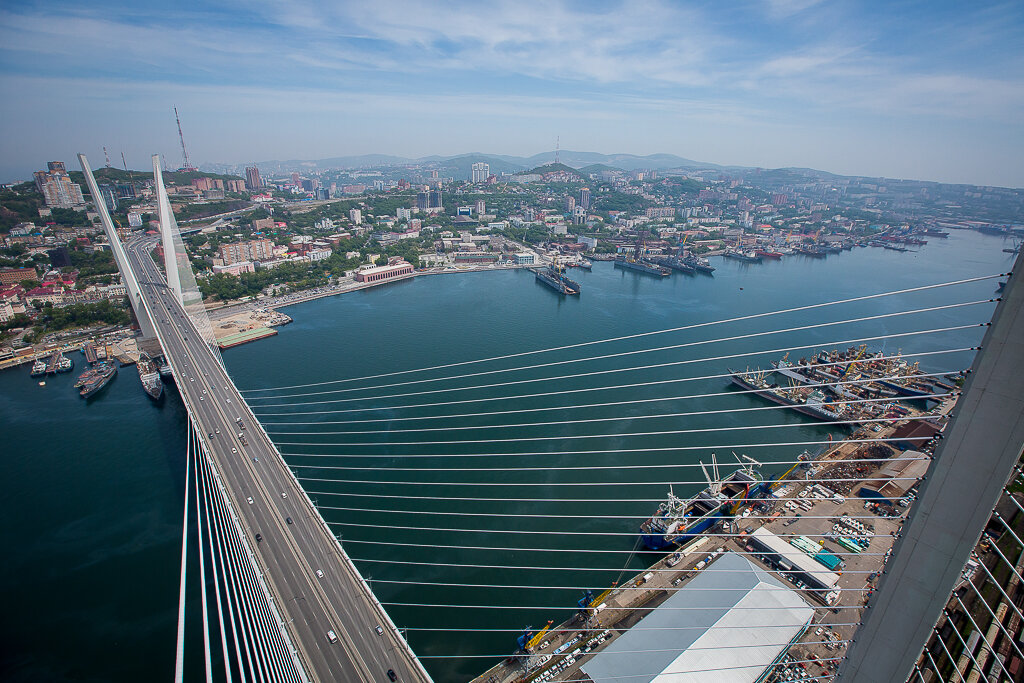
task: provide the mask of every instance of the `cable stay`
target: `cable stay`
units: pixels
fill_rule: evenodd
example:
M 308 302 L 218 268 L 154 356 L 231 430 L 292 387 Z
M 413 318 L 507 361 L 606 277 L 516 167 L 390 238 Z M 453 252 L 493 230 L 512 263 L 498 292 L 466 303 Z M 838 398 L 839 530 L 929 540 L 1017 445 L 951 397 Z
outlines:
M 264 404 L 258 407 L 276 407 L 330 404 L 387 399 L 476 390 L 541 382 L 551 382 L 577 378 L 680 366 L 703 362 L 727 360 L 772 353 L 790 352 L 796 349 L 815 348 L 825 346 L 841 346 L 885 339 L 892 339 L 986 327 L 990 323 L 976 323 L 964 325 L 953 326 L 901 333 L 894 333 L 803 345 L 782 347 L 756 352 L 747 352 L 661 363 L 635 367 L 619 368 L 566 375 L 518 380 L 488 384 L 392 394 L 311 401 Z
M 820 329 L 824 327 L 869 321 L 928 312 L 932 312 L 982 304 L 993 303 L 995 299 L 980 300 L 862 317 L 838 321 L 800 326 L 683 343 L 647 349 L 641 349 L 575 359 L 456 375 L 442 377 L 374 385 L 363 387 L 270 396 L 251 396 L 248 400 L 278 399 L 327 395 L 396 387 L 427 383 L 456 380 L 496 374 L 506 374 L 528 370 L 644 354 L 740 340 L 770 335 Z
M 1009 273 L 999 273 L 992 275 L 970 278 L 856 297 L 741 316 L 716 321 L 712 321 L 591 341 L 472 360 L 443 364 L 422 368 L 369 375 L 358 377 L 320 382 L 274 387 L 256 388 L 242 391 L 243 394 L 294 389 L 382 378 L 489 362 L 584 347 L 681 331 L 695 329 L 729 323 L 762 318 L 837 305 L 965 284 L 1006 277 Z

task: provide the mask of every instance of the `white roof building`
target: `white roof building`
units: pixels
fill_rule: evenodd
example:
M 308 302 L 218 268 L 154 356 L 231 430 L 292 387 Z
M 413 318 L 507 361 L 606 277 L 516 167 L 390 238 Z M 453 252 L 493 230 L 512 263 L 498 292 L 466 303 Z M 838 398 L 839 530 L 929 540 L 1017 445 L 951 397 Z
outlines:
M 596 683 L 699 683 L 756 683 L 811 623 L 815 611 L 800 595 L 770 573 L 736 553 L 725 553 L 650 614 L 583 665 L 582 670 Z

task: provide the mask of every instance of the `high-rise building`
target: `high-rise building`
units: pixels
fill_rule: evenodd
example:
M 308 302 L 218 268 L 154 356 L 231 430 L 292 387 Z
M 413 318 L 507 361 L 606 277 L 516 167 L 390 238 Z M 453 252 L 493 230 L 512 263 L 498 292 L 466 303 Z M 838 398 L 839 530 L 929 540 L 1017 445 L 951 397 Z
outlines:
M 352 208 L 349 212 L 349 219 L 354 225 L 358 225 L 362 223 L 361 210 Z
M 295 172 L 294 171 L 291 175 L 291 180 L 294 185 L 298 185 L 300 181 L 300 177 L 299 173 Z
M 481 183 L 486 182 L 487 178 L 489 175 L 489 164 L 481 162 L 473 163 L 471 167 L 471 179 L 473 183 Z
M 257 190 L 264 187 L 258 168 L 254 166 L 245 168 L 246 178 L 246 188 L 252 190 Z
M 440 189 L 434 189 L 429 192 L 429 204 L 428 208 L 443 208 L 442 193 Z
M 476 202 L 475 206 L 475 210 L 477 215 L 482 215 L 486 213 L 486 208 L 485 201 L 481 199 Z
M 566 197 L 565 207 L 567 211 L 572 212 L 576 207 L 576 201 L 573 196 Z
M 580 196 L 578 204 L 582 209 L 586 210 L 590 209 L 591 196 L 589 188 L 585 187 L 580 189 Z
M 118 204 L 117 192 L 114 186 L 105 184 L 99 186 L 100 194 L 109 212 L 116 211 Z
M 63 208 L 72 208 L 83 205 L 85 202 L 79 185 L 72 182 L 66 170 L 63 162 L 56 161 L 47 163 L 47 171 L 40 171 L 33 173 L 37 189 L 43 194 L 45 202 L 48 207 Z
M 417 194 L 417 208 L 420 210 L 426 210 L 429 206 L 429 195 L 427 191 L 422 191 Z

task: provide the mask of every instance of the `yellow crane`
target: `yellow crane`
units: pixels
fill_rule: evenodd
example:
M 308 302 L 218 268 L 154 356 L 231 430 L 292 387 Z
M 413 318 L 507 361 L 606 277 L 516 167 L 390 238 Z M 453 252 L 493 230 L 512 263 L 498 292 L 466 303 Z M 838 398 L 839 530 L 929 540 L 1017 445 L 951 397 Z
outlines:
M 534 635 L 526 644 L 525 650 L 531 650 L 539 644 L 546 633 L 553 626 L 553 621 L 549 620 L 546 626 Z
M 600 605 L 603 600 L 616 588 L 618 582 L 613 582 L 610 588 L 607 589 L 599 594 L 589 603 L 588 607 L 592 608 Z

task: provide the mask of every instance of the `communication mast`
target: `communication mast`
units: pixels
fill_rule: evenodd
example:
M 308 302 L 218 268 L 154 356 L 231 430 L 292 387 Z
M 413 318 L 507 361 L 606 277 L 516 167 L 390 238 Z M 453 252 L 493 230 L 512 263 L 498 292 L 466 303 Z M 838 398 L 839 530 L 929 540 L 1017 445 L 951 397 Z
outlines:
M 111 164 L 108 152 L 106 147 L 104 145 L 103 148 L 105 159 L 105 167 L 109 169 L 110 167 L 111 169 Z
M 174 107 L 175 114 L 183 156 L 183 167 L 179 170 L 188 172 L 197 170 L 191 166 L 188 155 L 181 127 L 180 120 L 176 107 Z
M 560 140 L 560 136 L 556 136 L 556 145 L 554 161 L 555 165 L 559 163 Z

